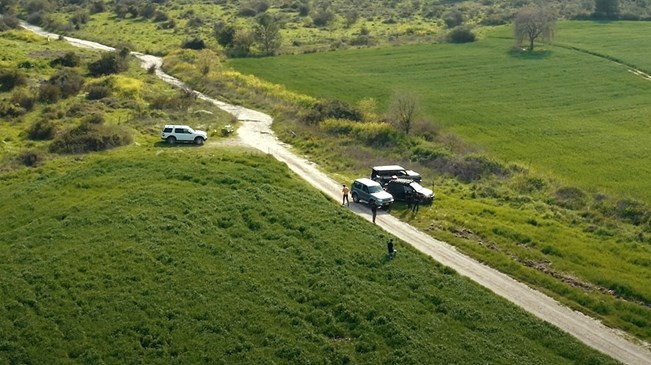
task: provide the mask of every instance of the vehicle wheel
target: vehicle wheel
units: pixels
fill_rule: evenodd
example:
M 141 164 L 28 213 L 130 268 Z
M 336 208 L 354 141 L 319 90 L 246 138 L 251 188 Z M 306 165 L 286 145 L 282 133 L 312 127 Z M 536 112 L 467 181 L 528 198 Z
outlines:
M 195 144 L 198 145 L 202 145 L 204 143 L 204 139 L 201 137 L 196 137 L 194 141 Z
M 353 200 L 356 204 L 357 203 L 359 202 L 359 198 L 357 194 L 355 193 L 353 194 L 352 195 Z
M 176 138 L 173 136 L 168 136 L 166 140 L 166 143 L 171 144 L 175 144 L 176 142 Z

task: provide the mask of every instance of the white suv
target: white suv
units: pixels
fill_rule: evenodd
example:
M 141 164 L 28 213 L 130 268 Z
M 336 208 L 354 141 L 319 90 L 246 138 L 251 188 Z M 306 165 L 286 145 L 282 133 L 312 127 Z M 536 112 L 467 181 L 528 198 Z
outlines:
M 178 142 L 194 143 L 198 145 L 202 145 L 207 139 L 207 134 L 205 131 L 195 130 L 186 125 L 165 125 L 161 133 L 161 139 L 165 141 L 166 143 L 171 144 Z

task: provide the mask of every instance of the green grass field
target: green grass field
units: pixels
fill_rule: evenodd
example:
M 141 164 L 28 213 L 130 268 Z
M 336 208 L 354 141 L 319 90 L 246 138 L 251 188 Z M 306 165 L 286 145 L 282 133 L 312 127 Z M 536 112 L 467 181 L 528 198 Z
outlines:
M 36 169 L 26 169 L 0 175 L 0 258 L 0 363 L 246 363 L 386 363 L 605 364 L 614 362 L 586 348 L 567 335 L 539 321 L 399 242 L 399 254 L 393 261 L 385 256 L 385 234 L 379 229 L 337 205 L 292 175 L 286 167 L 268 156 L 249 152 L 202 148 L 158 148 L 146 146 L 87 156 L 80 160 L 60 160 Z
M 629 73 L 626 67 L 606 59 L 562 47 L 546 46 L 533 55 L 514 51 L 509 29 L 503 27 L 476 43 L 460 45 L 440 44 L 339 51 L 305 55 L 255 59 L 232 59 L 228 63 L 239 71 L 253 74 L 302 93 L 321 97 L 340 98 L 354 103 L 368 96 L 377 99 L 381 108 L 385 108 L 393 91 L 410 90 L 420 95 L 424 116 L 475 145 L 506 161 L 518 162 L 541 173 L 547 173 L 570 185 L 623 197 L 631 197 L 651 201 L 651 192 L 647 183 L 651 178 L 651 167 L 644 162 L 649 158 L 651 141 L 649 118 L 651 106 L 648 102 L 651 82 Z M 604 23 L 560 23 L 556 41 L 609 55 L 643 66 L 644 51 L 651 41 L 643 36 L 651 23 Z M 591 50 L 590 45 L 605 39 L 604 45 Z M 616 33 L 609 30 L 620 26 L 624 29 Z M 608 47 L 610 43 L 619 45 L 613 50 Z

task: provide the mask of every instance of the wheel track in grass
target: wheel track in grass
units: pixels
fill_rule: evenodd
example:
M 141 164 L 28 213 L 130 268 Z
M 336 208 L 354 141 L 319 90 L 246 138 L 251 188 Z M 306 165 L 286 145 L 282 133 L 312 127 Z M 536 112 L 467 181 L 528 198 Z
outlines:
M 633 365 L 651 365 L 651 345 L 633 338 L 621 331 L 608 328 L 599 321 L 584 314 L 566 307 L 550 297 L 528 286 L 457 251 L 455 247 L 433 238 L 384 211 L 379 211 L 376 221 L 379 226 L 442 264 L 454 269 L 458 273 L 476 282 L 541 319 L 550 323 L 570 334 L 587 345 L 623 363 Z M 313 163 L 306 159 L 295 154 L 289 146 L 277 139 L 271 129 L 272 117 L 257 111 L 225 103 L 198 92 L 192 91 L 199 98 L 212 104 L 236 117 L 240 123 L 237 133 L 239 144 L 251 147 L 272 155 L 309 183 L 334 200 L 339 201 L 341 183 L 330 178 Z M 154 66 L 158 77 L 174 86 L 188 90 L 192 89 L 181 81 L 161 71 L 162 59 L 154 56 L 133 52 L 131 53 L 141 61 L 142 67 L 148 69 Z M 115 50 L 102 44 L 67 37 L 62 38 L 76 46 L 107 51 Z M 371 222 L 371 212 L 365 205 L 353 203 L 348 209 Z M 27 29 L 44 36 L 57 39 L 59 35 L 47 32 L 37 27 L 21 24 Z

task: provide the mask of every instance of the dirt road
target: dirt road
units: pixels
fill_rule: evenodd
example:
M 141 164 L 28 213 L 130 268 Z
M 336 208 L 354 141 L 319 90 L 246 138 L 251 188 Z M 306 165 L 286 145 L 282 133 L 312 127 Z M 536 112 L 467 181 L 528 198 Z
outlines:
M 439 262 L 454 269 L 460 274 L 475 281 L 538 317 L 560 328 L 586 344 L 626 364 L 635 365 L 651 365 L 651 348 L 649 344 L 627 339 L 626 334 L 606 327 L 597 320 L 563 306 L 553 299 L 515 280 L 460 253 L 452 246 L 429 236 L 381 210 L 376 219 L 377 224 L 388 232 L 399 237 Z M 196 93 L 198 97 L 215 105 L 236 117 L 240 122 L 237 136 L 243 144 L 272 155 L 279 160 L 286 163 L 290 169 L 314 186 L 338 202 L 340 198 L 340 182 L 332 180 L 313 163 L 293 153 L 290 147 L 277 140 L 271 130 L 272 118 L 266 114 L 221 102 L 200 93 Z M 162 79 L 178 87 L 189 89 L 184 83 L 160 71 L 162 60 L 158 57 L 134 53 L 141 61 L 144 68 L 157 66 L 157 75 Z M 112 48 L 96 43 L 65 37 L 71 43 L 79 46 L 104 50 L 112 50 Z M 352 203 L 349 209 L 370 221 L 370 209 L 365 205 Z M 39 28 L 25 25 L 26 28 L 42 35 L 57 39 L 58 35 L 45 32 Z

